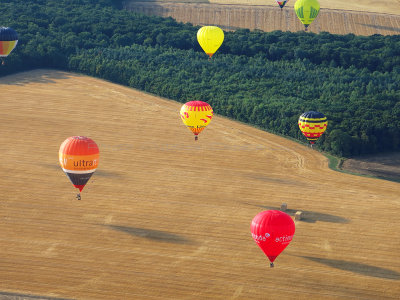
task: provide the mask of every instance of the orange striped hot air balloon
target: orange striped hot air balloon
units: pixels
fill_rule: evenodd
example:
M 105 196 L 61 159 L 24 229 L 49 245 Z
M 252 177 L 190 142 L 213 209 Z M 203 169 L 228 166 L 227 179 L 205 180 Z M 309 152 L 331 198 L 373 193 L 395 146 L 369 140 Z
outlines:
M 68 138 L 61 144 L 59 152 L 59 161 L 62 168 L 74 186 L 81 192 L 97 168 L 99 160 L 99 149 L 96 143 L 90 138 L 82 136 L 73 136 Z M 78 192 L 77 196 L 80 201 L 80 195 Z
M 213 116 L 213 111 L 211 107 L 208 103 L 201 101 L 190 101 L 183 105 L 180 111 L 180 115 L 183 122 L 188 128 L 190 130 L 194 133 L 196 141 L 198 138 L 198 134 L 203 131 L 210 122 Z

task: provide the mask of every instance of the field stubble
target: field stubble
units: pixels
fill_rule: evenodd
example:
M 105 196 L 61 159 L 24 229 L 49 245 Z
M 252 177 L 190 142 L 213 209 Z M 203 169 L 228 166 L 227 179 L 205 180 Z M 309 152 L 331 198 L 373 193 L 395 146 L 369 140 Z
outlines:
M 364 299 L 398 299 L 400 294 L 399 228 L 400 189 L 397 183 L 339 173 L 329 169 L 327 159 L 319 153 L 297 143 L 218 116 L 214 119 L 195 144 L 192 134 L 180 123 L 179 110 L 181 104 L 97 79 L 70 73 L 48 70 L 37 70 L 0 78 L 0 155 L 2 159 L 0 166 L 0 242 L 2 246 L 0 264 L 0 290 L 5 295 L 22 294 L 81 299 Z M 252 218 L 262 210 L 280 207 L 283 202 L 288 204 L 291 214 L 298 210 L 305 211 L 305 220 L 297 221 L 294 240 L 276 262 L 276 268 L 270 269 L 266 258 L 251 238 L 249 230 Z M 75 200 L 75 191 L 58 165 L 58 149 L 62 141 L 70 135 L 87 135 L 99 144 L 101 157 L 99 168 L 83 192 L 81 201 Z
M 298 19 L 291 5 L 282 10 L 276 5 L 256 5 L 260 2 L 252 1 L 239 3 L 244 1 L 226 1 L 207 3 L 199 1 L 188 2 L 182 1 L 125 1 L 124 7 L 129 10 L 150 15 L 155 15 L 173 18 L 180 22 L 187 22 L 197 25 L 216 25 L 226 30 L 234 30 L 240 28 L 256 29 L 268 32 L 278 30 L 294 32 L 304 30 L 304 27 Z M 342 7 L 342 4 L 322 6 L 319 15 L 309 27 L 309 31 L 317 33 L 324 31 L 336 34 L 345 34 L 352 33 L 358 35 L 371 35 L 375 34 L 390 35 L 400 35 L 400 5 L 393 4 L 389 6 L 386 2 L 379 5 L 374 13 L 367 9 L 375 6 L 364 5 L 364 11 L 359 5 L 353 6 L 361 11 L 349 10 L 354 7 L 349 5 L 347 9 L 336 9 Z

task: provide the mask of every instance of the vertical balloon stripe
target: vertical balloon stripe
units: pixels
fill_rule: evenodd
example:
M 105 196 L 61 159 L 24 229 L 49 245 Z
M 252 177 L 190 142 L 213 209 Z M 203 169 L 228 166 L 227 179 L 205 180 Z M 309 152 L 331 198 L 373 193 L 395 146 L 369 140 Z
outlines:
M 316 8 L 311 7 L 310 17 L 311 19 L 315 19 L 317 16 L 319 12 L 319 10 L 314 9 Z
M 303 7 L 302 7 L 298 9 L 297 8 L 296 13 L 298 17 L 303 19 L 304 18 Z

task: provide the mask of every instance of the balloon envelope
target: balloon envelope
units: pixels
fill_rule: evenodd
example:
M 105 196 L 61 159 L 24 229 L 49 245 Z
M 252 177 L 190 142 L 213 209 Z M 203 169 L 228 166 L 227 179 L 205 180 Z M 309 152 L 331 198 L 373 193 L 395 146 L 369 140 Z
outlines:
M 208 103 L 201 101 L 190 101 L 185 104 L 181 107 L 180 114 L 181 118 L 183 122 L 188 128 L 190 130 L 194 133 L 196 140 L 199 133 L 204 130 L 205 127 L 210 123 L 213 116 L 213 111 L 211 107 Z
M 17 34 L 12 28 L 8 27 L 0 27 L 0 57 L 7 57 L 16 46 L 18 42 L 18 36 Z
M 320 8 L 320 3 L 316 0 L 297 0 L 294 6 L 295 12 L 297 16 L 304 25 L 306 29 L 314 20 L 317 16 L 319 12 Z
M 261 212 L 254 217 L 251 223 L 251 231 L 253 239 L 269 259 L 272 264 L 277 257 L 289 244 L 292 240 L 295 230 L 295 224 L 291 217 L 286 213 L 276 210 L 269 210 Z
M 73 136 L 66 139 L 61 145 L 59 151 L 59 161 L 62 168 L 74 186 L 81 191 L 97 168 L 99 160 L 99 150 L 97 144 L 90 138 L 82 136 Z
M 222 44 L 224 39 L 224 34 L 222 30 L 218 27 L 214 26 L 203 26 L 198 30 L 197 34 L 197 38 L 200 45 L 206 54 L 210 56 L 210 59 L 213 55 L 219 48 Z
M 313 111 L 309 111 L 302 114 L 299 118 L 298 124 L 300 129 L 304 136 L 308 139 L 311 144 L 314 144 L 318 139 L 326 130 L 328 122 L 326 117 L 322 113 Z

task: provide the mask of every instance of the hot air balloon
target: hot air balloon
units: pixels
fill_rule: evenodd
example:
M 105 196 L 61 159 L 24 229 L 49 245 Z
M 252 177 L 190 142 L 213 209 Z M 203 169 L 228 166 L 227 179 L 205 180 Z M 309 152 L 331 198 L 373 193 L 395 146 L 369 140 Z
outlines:
M 18 36 L 16 32 L 12 28 L 8 27 L 0 27 L 0 57 L 2 61 L 2 65 L 4 65 L 4 61 L 5 57 L 7 57 L 16 46 L 18 42 Z
M 270 267 L 274 267 L 274 261 L 279 255 L 289 244 L 292 240 L 295 232 L 295 226 L 294 222 L 290 216 L 282 211 L 274 210 L 262 211 L 254 217 L 251 224 L 251 231 L 253 239 L 269 259 L 270 261 Z
M 310 141 L 311 147 L 317 140 L 325 131 L 327 127 L 328 122 L 326 117 L 322 113 L 313 111 L 309 111 L 302 114 L 299 118 L 298 124 L 301 131 L 305 137 Z
M 280 1 L 276 0 L 276 1 L 280 7 L 281 9 L 282 10 L 285 5 L 288 1 L 289 0 L 284 1 Z
M 61 145 L 59 151 L 59 161 L 63 170 L 66 174 L 74 186 L 81 192 L 86 184 L 97 168 L 99 160 L 99 150 L 97 144 L 90 138 L 82 136 L 73 136 L 66 139 Z M 80 200 L 80 192 L 77 195 L 78 200 Z
M 219 48 L 222 44 L 224 39 L 224 34 L 222 30 L 218 27 L 214 26 L 203 26 L 198 30 L 197 34 L 197 38 L 200 45 L 206 54 L 209 55 L 210 60 L 213 55 Z
M 297 16 L 304 25 L 305 26 L 305 30 L 306 32 L 309 25 L 310 25 L 317 16 L 319 12 L 320 8 L 320 3 L 316 0 L 297 0 L 294 6 L 295 12 Z
M 195 140 L 198 140 L 198 135 L 210 122 L 213 116 L 213 111 L 211 107 L 208 103 L 201 101 L 190 101 L 183 105 L 180 111 L 180 115 L 184 124 L 193 132 L 195 136 Z

